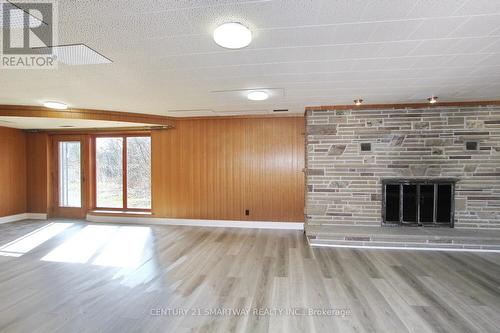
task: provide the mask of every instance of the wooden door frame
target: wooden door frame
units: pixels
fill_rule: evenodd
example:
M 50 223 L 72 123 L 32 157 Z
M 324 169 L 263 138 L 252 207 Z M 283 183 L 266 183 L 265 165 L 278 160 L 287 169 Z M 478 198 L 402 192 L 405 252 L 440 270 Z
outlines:
M 89 147 L 87 135 L 76 134 L 74 135 L 51 135 L 51 171 L 52 193 L 51 208 L 49 214 L 51 217 L 74 218 L 78 218 L 82 219 L 86 217 L 89 201 L 88 178 L 89 180 L 88 155 L 88 151 Z M 81 208 L 63 207 L 59 207 L 59 142 L 63 142 L 68 141 L 80 142 L 81 153 L 80 157 L 81 169 Z

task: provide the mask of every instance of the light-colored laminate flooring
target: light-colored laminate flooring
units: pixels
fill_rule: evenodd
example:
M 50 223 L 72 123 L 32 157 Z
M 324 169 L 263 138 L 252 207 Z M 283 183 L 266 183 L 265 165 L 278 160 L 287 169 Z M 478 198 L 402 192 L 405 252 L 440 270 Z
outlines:
M 24 221 L 0 225 L 0 332 L 10 332 L 328 332 L 500 332 L 500 253 L 478 253 L 318 248 L 308 248 L 303 233 L 299 231 L 106 224 L 97 224 L 68 220 Z

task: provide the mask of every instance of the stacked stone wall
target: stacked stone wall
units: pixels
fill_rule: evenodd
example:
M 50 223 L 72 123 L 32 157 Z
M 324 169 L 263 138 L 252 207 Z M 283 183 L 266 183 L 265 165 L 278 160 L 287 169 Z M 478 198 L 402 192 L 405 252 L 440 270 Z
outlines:
M 381 225 L 382 178 L 425 178 L 454 177 L 459 178 L 455 194 L 455 227 L 477 227 L 500 228 L 500 106 L 485 107 L 451 107 L 418 109 L 328 110 L 321 109 L 308 111 L 306 115 L 306 153 L 307 173 L 306 216 L 308 225 Z M 466 142 L 478 142 L 478 150 L 467 150 Z M 371 143 L 371 151 L 361 151 L 361 143 Z

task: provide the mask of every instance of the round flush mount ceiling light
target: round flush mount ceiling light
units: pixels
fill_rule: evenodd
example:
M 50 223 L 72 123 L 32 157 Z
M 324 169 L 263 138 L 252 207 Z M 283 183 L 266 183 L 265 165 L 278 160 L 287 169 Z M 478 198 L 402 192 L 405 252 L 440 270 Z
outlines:
M 48 108 L 62 110 L 64 110 L 68 108 L 68 105 L 64 103 L 51 101 L 46 101 L 48 102 L 44 102 L 43 105 Z
M 429 103 L 433 104 L 437 103 L 438 99 L 439 98 L 435 96 L 431 96 L 433 97 L 429 97 L 427 100 L 429 101 Z
M 354 102 L 356 106 L 360 106 L 363 102 L 363 99 L 357 99 L 355 100 L 354 101 Z
M 219 46 L 230 49 L 238 49 L 243 48 L 247 46 L 251 43 L 252 39 L 252 34 L 250 30 L 245 26 L 240 23 L 234 22 L 226 23 L 219 26 L 214 30 L 213 35 L 214 40 Z
M 267 92 L 263 91 L 253 91 L 249 93 L 248 93 L 247 97 L 249 100 L 256 101 L 261 101 L 266 100 L 269 98 L 269 94 Z

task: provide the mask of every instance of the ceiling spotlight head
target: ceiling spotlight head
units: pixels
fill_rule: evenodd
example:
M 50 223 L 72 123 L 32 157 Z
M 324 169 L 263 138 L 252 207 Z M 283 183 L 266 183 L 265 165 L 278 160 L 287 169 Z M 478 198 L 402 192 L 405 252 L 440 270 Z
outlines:
M 354 102 L 356 106 L 360 106 L 363 102 L 363 99 L 357 99 L 355 100 L 354 101 Z
M 44 102 L 43 105 L 48 108 L 62 110 L 64 110 L 68 108 L 68 105 L 64 103 L 51 101 L 46 101 L 48 102 Z
M 430 97 L 426 100 L 430 101 L 428 102 L 432 104 L 437 103 L 438 99 L 439 98 L 435 96 L 431 96 L 433 97 Z
M 240 23 L 234 22 L 226 23 L 219 26 L 214 30 L 213 35 L 213 39 L 219 46 L 230 49 L 238 49 L 243 48 L 247 46 L 251 43 L 252 39 L 252 34 L 250 30 L 245 26 Z
M 253 91 L 249 93 L 248 93 L 247 97 L 249 100 L 256 101 L 261 101 L 266 100 L 269 98 L 269 94 L 267 92 L 263 91 Z

